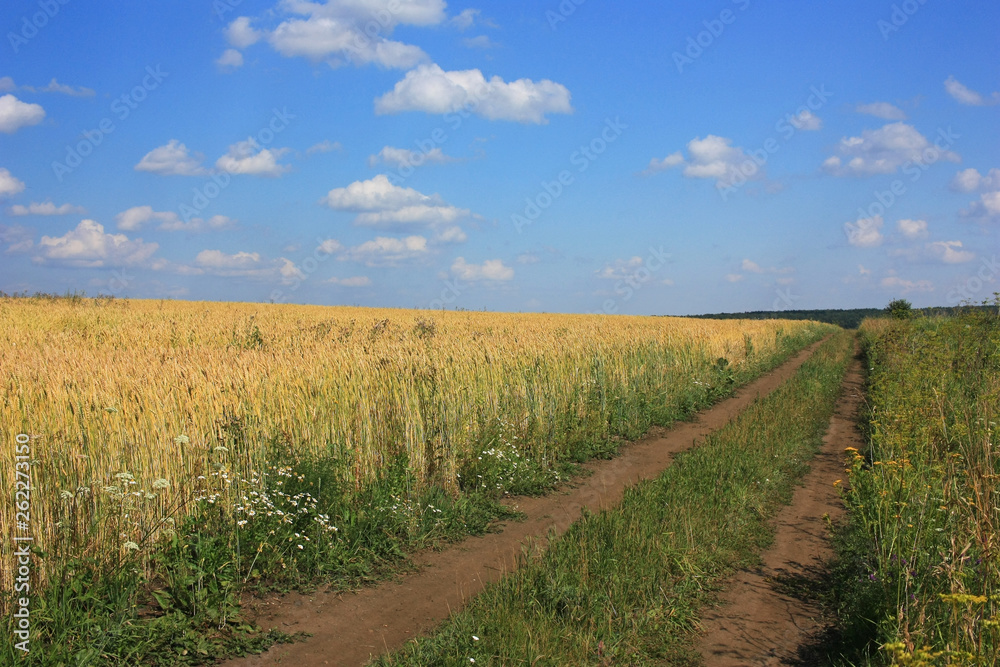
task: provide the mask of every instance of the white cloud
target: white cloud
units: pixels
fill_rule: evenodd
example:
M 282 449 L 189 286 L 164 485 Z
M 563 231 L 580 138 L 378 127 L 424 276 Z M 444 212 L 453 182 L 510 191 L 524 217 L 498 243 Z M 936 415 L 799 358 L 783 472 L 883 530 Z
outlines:
M 790 119 L 791 124 L 800 130 L 809 131 L 817 131 L 823 128 L 823 121 L 809 110 L 805 109 Z
M 219 58 L 215 62 L 219 69 L 225 72 L 233 71 L 243 66 L 244 62 L 244 58 L 241 52 L 235 49 L 230 49 L 225 50 Z
M 318 246 L 317 250 L 327 255 L 335 253 L 343 248 L 342 244 L 338 241 L 334 239 L 326 239 Z
M 466 241 L 468 237 L 462 228 L 458 226 L 450 226 L 439 230 L 435 235 L 434 240 L 440 243 L 462 243 Z
M 860 104 L 856 106 L 855 110 L 860 113 L 870 115 L 887 120 L 894 120 L 898 121 L 907 119 L 905 112 L 890 103 L 884 102 L 875 102 L 868 104 Z
M 871 270 L 866 268 L 862 265 L 859 264 L 858 267 L 859 271 L 859 275 L 866 276 L 864 275 L 869 275 L 871 274 Z
M 21 193 L 25 188 L 25 184 L 14 176 L 5 168 L 0 168 L 0 198 L 12 196 Z
M 718 185 L 724 185 L 752 178 L 760 178 L 763 174 L 761 168 L 747 155 L 741 147 L 733 147 L 731 139 L 714 135 L 707 135 L 704 139 L 698 138 L 692 139 L 687 145 L 689 159 L 685 160 L 680 152 L 674 153 L 661 160 L 653 159 L 644 173 L 652 173 L 684 164 L 683 175 L 689 178 L 715 179 Z
M 467 8 L 458 14 L 450 19 L 449 23 L 460 31 L 466 30 L 474 25 L 481 12 L 479 9 Z
M 844 223 L 844 230 L 850 245 L 865 248 L 878 246 L 882 244 L 884 237 L 880 231 L 883 225 L 883 220 L 881 216 L 875 216 L 870 218 L 860 218 L 853 222 L 848 222 Z
M 42 121 L 46 114 L 41 105 L 23 102 L 11 94 L 0 96 L 0 132 L 11 134 L 23 127 L 36 125 Z
M 25 227 L 18 225 L 13 225 L 9 226 L 0 224 L 0 243 L 7 245 L 5 253 L 10 254 L 21 253 L 29 251 L 34 245 L 34 235 L 32 231 Z
M 443 164 L 456 161 L 456 159 L 443 153 L 442 148 L 436 147 L 427 152 L 413 151 L 407 149 L 385 146 L 378 154 L 372 155 L 368 158 L 369 167 L 374 167 L 381 162 L 397 168 L 421 166 L 425 164 Z
M 472 282 L 477 281 L 510 281 L 514 276 L 514 269 L 504 265 L 501 259 L 486 260 L 481 264 L 470 264 L 462 257 L 457 257 L 451 267 L 451 271 L 458 279 Z
M 229 44 L 238 49 L 244 49 L 258 42 L 263 36 L 261 32 L 254 29 L 251 25 L 251 18 L 243 16 L 237 18 L 229 24 L 225 32 L 226 37 Z
M 67 203 L 59 206 L 50 201 L 41 203 L 33 202 L 27 206 L 21 205 L 15 205 L 9 208 L 9 213 L 15 216 L 38 215 L 44 216 L 74 214 L 81 214 L 85 213 L 85 209 L 81 206 L 75 206 Z
M 439 197 L 431 197 L 423 194 L 414 189 L 393 185 L 385 174 L 380 174 L 367 181 L 357 181 L 344 188 L 338 188 L 331 190 L 323 201 L 328 206 L 336 210 L 363 211 L 396 210 L 407 206 L 437 204 L 442 203 Z
M 116 224 L 119 229 L 127 231 L 134 231 L 140 229 L 150 222 L 159 222 L 158 230 L 166 231 L 204 232 L 204 231 L 229 229 L 235 226 L 236 221 L 224 215 L 216 215 L 206 220 L 199 218 L 193 218 L 186 222 L 181 219 L 175 211 L 155 212 L 151 206 L 136 206 L 119 213 L 116 217 Z
M 541 124 L 547 123 L 546 113 L 572 113 L 571 97 L 567 87 L 549 80 L 535 82 L 528 79 L 521 79 L 508 83 L 496 75 L 487 81 L 479 69 L 446 72 L 437 64 L 428 64 L 409 71 L 402 81 L 397 82 L 393 90 L 376 99 L 375 110 L 377 114 L 391 114 L 409 111 L 422 111 L 435 114 L 444 114 L 464 108 L 490 120 L 505 120 Z
M 201 166 L 204 156 L 197 153 L 191 154 L 186 146 L 175 139 L 171 139 L 167 144 L 156 148 L 146 154 L 134 168 L 137 171 L 142 171 L 164 175 L 198 176 L 207 174 L 208 170 Z
M 635 276 L 636 273 L 643 264 L 643 258 L 639 256 L 634 256 L 628 259 L 618 259 L 596 271 L 595 274 L 599 279 L 620 280 Z
M 428 255 L 429 251 L 426 238 L 421 236 L 410 236 L 403 238 L 377 237 L 373 240 L 348 249 L 340 255 L 339 259 L 349 260 L 359 262 L 369 266 L 392 266 L 402 263 L 420 259 Z
M 950 185 L 951 189 L 960 192 L 972 192 L 978 189 L 983 179 L 982 175 L 973 167 L 957 172 Z
M 904 294 L 915 291 L 933 291 L 933 284 L 929 281 L 925 280 L 911 281 L 900 278 L 896 276 L 889 276 L 882 279 L 880 284 L 882 288 L 900 292 Z
M 726 280 L 731 283 L 736 283 L 742 281 L 744 278 L 744 276 L 740 274 L 727 274 L 725 277 Z
M 324 153 L 343 150 L 343 147 L 340 142 L 332 142 L 328 140 L 325 140 L 310 147 L 306 150 L 307 155 L 318 153 Z
M 230 146 L 228 153 L 216 160 L 216 167 L 231 174 L 239 174 L 269 177 L 279 177 L 292 169 L 290 165 L 278 163 L 278 159 L 283 155 L 288 152 L 288 148 L 259 149 L 259 145 L 252 138 Z
M 40 263 L 53 262 L 81 268 L 96 268 L 110 266 L 130 266 L 146 263 L 159 247 L 157 243 L 146 243 L 139 239 L 131 240 L 123 234 L 106 234 L 103 226 L 90 219 L 81 221 L 77 227 L 60 237 L 43 236 L 37 246 L 38 254 L 35 259 Z
M 684 163 L 684 158 L 681 152 L 677 151 L 661 159 L 652 158 L 643 174 L 651 174 L 667 170 L 671 168 L 679 166 Z
M 863 130 L 861 137 L 846 137 L 841 139 L 837 147 L 838 155 L 831 156 L 822 164 L 826 170 L 837 176 L 882 174 L 893 173 L 907 162 L 931 163 L 940 160 L 958 162 L 961 158 L 951 150 L 941 151 L 912 126 L 897 121 L 876 130 Z
M 366 276 L 357 276 L 353 277 L 341 278 L 333 277 L 323 282 L 346 287 L 362 287 L 371 285 L 371 280 Z
M 430 196 L 411 188 L 393 185 L 385 174 L 380 174 L 366 181 L 357 181 L 346 187 L 331 190 L 321 202 L 335 210 L 358 212 L 354 225 L 385 228 L 421 226 L 436 228 L 473 216 L 470 210 L 447 205 L 438 194 Z M 465 239 L 464 233 L 457 226 L 440 232 L 443 236 L 439 239 L 454 242 Z
M 239 252 L 232 254 L 227 254 L 217 250 L 203 250 L 197 255 L 195 262 L 198 266 L 209 269 L 222 270 L 242 270 L 258 268 L 261 264 L 261 257 L 259 253 Z
M 952 188 L 964 192 L 981 191 L 980 199 L 970 203 L 969 208 L 961 211 L 963 217 L 989 221 L 1000 220 L 1000 169 L 992 168 L 985 177 L 974 169 L 969 169 L 959 172 L 952 181 Z
M 1000 92 L 993 92 L 988 99 L 980 93 L 972 90 L 956 80 L 954 76 L 949 76 L 944 85 L 946 91 L 950 96 L 961 104 L 972 106 L 989 106 L 1000 104 Z
M 488 35 L 481 35 L 471 38 L 464 38 L 461 43 L 467 48 L 488 50 L 489 49 L 498 48 L 500 44 L 493 41 Z
M 969 251 L 962 250 L 963 246 L 962 241 L 940 241 L 927 244 L 927 250 L 941 261 L 948 264 L 963 263 L 969 262 L 975 260 L 975 254 Z
M 517 256 L 516 261 L 519 264 L 526 265 L 539 263 L 541 259 L 537 254 L 531 253 L 522 253 Z
M 913 240 L 917 239 L 926 238 L 928 234 L 928 227 L 927 222 L 923 220 L 902 219 L 897 222 L 898 228 L 905 238 Z
M 75 97 L 93 97 L 97 93 L 92 89 L 80 86 L 75 88 L 72 86 L 59 83 L 54 77 L 46 87 L 21 86 L 21 89 L 31 92 L 40 93 L 51 92 L 69 95 Z

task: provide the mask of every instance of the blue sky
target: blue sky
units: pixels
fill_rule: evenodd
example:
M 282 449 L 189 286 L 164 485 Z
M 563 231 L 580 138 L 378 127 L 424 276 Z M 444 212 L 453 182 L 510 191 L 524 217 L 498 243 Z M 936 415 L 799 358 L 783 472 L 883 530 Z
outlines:
M 0 23 L 0 291 L 86 291 L 88 295 L 486 310 L 674 314 L 765 309 L 879 307 L 899 296 L 921 306 L 981 301 L 1000 289 L 1000 39 L 1000 5 L 984 1 L 778 3 L 738 0 L 692 3 L 612 3 L 595 0 L 469 4 L 427 0 L 108 2 L 5 2 Z

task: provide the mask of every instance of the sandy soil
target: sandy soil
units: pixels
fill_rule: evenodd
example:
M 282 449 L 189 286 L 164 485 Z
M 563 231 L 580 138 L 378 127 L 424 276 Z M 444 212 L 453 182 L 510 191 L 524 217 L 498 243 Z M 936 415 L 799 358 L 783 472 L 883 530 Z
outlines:
M 774 371 L 741 389 L 737 394 L 698 414 L 697 419 L 666 429 L 655 429 L 639 442 L 624 446 L 616 459 L 586 464 L 592 475 L 577 480 L 571 487 L 541 498 L 517 498 L 512 502 L 528 517 L 523 521 L 508 523 L 501 532 L 471 538 L 439 552 L 427 551 L 414 555 L 417 571 L 371 588 L 350 592 L 334 592 L 321 589 L 312 595 L 292 594 L 258 602 L 256 623 L 265 628 L 277 627 L 288 633 L 307 632 L 314 636 L 301 643 L 277 646 L 262 655 L 228 661 L 227 667 L 342 665 L 362 665 L 373 656 L 396 649 L 415 636 L 432 629 L 490 583 L 512 569 L 524 543 L 543 548 L 547 535 L 563 533 L 585 508 L 594 511 L 619 503 L 625 488 L 639 480 L 655 477 L 670 464 L 675 454 L 701 441 L 706 435 L 723 426 L 758 397 L 773 391 L 792 375 L 819 344 L 807 348 Z
M 843 516 L 843 507 L 834 483 L 844 477 L 844 449 L 851 446 L 861 448 L 861 437 L 857 427 L 857 415 L 863 400 L 860 361 L 855 358 L 844 380 L 842 393 L 824 439 L 822 451 L 811 461 L 811 470 L 795 493 L 791 504 L 781 511 L 775 521 L 777 531 L 774 545 L 764 554 L 761 568 L 736 574 L 722 595 L 723 604 L 705 614 L 703 622 L 704 635 L 698 647 L 708 667 L 748 667 L 815 663 L 809 656 L 830 626 L 816 600 L 808 596 L 823 576 L 825 565 L 833 555 L 830 546 L 828 517 L 834 521 Z

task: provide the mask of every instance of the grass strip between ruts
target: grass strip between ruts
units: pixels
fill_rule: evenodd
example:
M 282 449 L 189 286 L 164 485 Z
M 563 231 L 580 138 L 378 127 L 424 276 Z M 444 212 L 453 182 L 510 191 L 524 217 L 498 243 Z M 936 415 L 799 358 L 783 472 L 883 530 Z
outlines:
M 755 564 L 772 539 L 771 516 L 790 499 L 794 488 L 808 468 L 808 461 L 820 447 L 853 347 L 853 336 L 842 331 L 825 342 L 788 382 L 706 439 L 702 445 L 681 455 L 658 478 L 631 486 L 618 508 L 584 515 L 541 556 L 524 555 L 521 568 L 490 587 L 435 632 L 375 661 L 376 665 L 510 665 L 697 664 L 701 660 L 690 648 L 698 627 L 699 611 L 733 570 Z

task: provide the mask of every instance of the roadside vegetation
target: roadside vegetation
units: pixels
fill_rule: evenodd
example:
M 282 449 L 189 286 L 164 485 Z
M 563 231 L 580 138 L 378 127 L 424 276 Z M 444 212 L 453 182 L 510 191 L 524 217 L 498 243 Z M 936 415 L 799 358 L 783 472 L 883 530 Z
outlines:
M 5 371 L 0 429 L 10 443 L 21 433 L 30 440 L 32 488 L 30 502 L 32 651 L 25 657 L 15 648 L 14 594 L 0 596 L 0 663 L 30 665 L 189 665 L 296 639 L 279 632 L 262 633 L 241 615 L 240 596 L 328 583 L 346 589 L 406 567 L 406 552 L 483 532 L 512 513 L 498 501 L 507 494 L 542 494 L 566 480 L 583 460 L 613 456 L 622 442 L 695 413 L 829 332 L 832 327 L 806 322 L 712 322 L 675 318 L 408 312 L 391 310 L 89 299 L 75 295 L 0 298 L 0 367 Z M 0 523 L 9 535 L 15 527 L 14 465 L 0 466 Z M 0 591 L 13 591 L 14 568 L 0 568 Z M 9 564 L 16 559 L 9 541 L 0 555 Z
M 996 441 L 1000 419 L 1000 320 L 994 307 L 947 318 L 910 317 L 905 308 L 894 308 L 893 317 L 865 321 L 860 333 L 869 367 L 867 386 L 868 406 L 863 425 L 869 443 L 865 451 L 847 451 L 849 522 L 838 538 L 839 559 L 834 575 L 834 589 L 841 619 L 840 664 L 957 665 L 1000 665 L 1000 540 L 1000 494 L 996 488 L 1000 465 Z
M 853 335 L 842 331 L 823 343 L 792 379 L 707 438 L 701 446 L 681 455 L 658 478 L 629 487 L 619 507 L 581 517 L 539 557 L 526 550 L 521 567 L 487 589 L 430 636 L 415 640 L 399 651 L 374 661 L 379 667 L 429 665 L 529 665 L 536 666 L 646 664 L 697 665 L 701 659 L 692 649 L 701 607 L 709 603 L 725 578 L 736 569 L 754 565 L 774 534 L 769 519 L 790 496 L 807 469 L 809 459 L 820 447 L 854 344 Z

